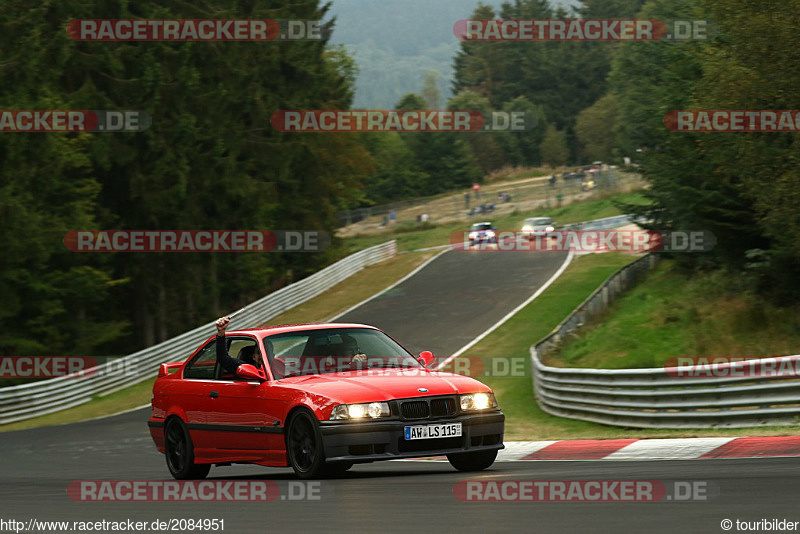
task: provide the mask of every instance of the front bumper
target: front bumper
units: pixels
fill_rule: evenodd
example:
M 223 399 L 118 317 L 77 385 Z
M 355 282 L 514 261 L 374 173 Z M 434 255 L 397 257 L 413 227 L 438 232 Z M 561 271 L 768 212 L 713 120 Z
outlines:
M 536 238 L 554 238 L 558 235 L 556 231 L 549 232 L 545 231 L 522 231 L 521 233 L 523 237 L 529 240 L 532 240 Z
M 488 450 L 498 450 L 503 448 L 504 415 L 501 411 L 482 414 L 475 414 L 433 419 L 404 421 L 395 420 L 353 423 L 347 422 L 321 422 L 321 430 L 327 461 L 341 461 L 364 462 L 402 458 L 433 456 L 455 453 Z M 458 437 L 415 440 L 408 441 L 404 439 L 404 427 L 429 424 L 445 424 L 462 422 L 462 436 Z

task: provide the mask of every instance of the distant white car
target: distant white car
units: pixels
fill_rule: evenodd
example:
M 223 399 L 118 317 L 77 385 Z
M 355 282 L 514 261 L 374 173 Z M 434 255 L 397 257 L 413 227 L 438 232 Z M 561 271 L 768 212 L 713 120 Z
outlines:
M 552 237 L 555 232 L 555 224 L 550 217 L 535 217 L 525 219 L 522 229 L 522 236 L 530 240 L 534 239 L 536 237 Z
M 470 246 L 474 246 L 479 244 L 488 243 L 493 244 L 497 243 L 495 231 L 496 229 L 491 222 L 481 222 L 479 223 L 475 223 L 470 227 L 468 235 Z

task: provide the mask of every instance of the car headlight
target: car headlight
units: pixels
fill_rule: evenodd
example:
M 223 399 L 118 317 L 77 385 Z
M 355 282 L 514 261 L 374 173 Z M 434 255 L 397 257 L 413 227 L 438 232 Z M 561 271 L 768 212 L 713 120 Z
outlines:
M 554 231 L 554 227 L 552 226 L 547 226 L 545 230 L 547 232 L 552 232 Z
M 491 238 L 495 237 L 495 233 L 492 231 L 488 231 L 487 230 L 486 235 L 489 238 Z
M 333 410 L 329 419 L 332 420 L 361 420 L 374 419 L 391 416 L 391 412 L 388 403 L 384 402 L 374 402 L 362 404 L 345 404 L 337 405 Z
M 522 229 L 523 232 L 529 232 L 533 231 L 533 228 L 531 226 L 527 225 L 524 225 Z
M 478 411 L 490 409 L 498 407 L 497 402 L 493 393 L 474 393 L 472 394 L 461 395 L 460 400 L 461 412 L 471 411 Z
M 470 240 L 478 238 L 477 237 L 477 233 L 475 232 L 470 232 L 468 236 Z

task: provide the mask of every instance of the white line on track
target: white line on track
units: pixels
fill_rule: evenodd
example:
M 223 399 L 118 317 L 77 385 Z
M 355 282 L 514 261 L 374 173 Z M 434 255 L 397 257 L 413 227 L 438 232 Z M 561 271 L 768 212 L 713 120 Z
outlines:
M 574 258 L 574 251 L 570 250 L 564 262 L 558 270 L 532 295 L 493 325 L 439 364 L 436 369 L 441 369 L 457 357 L 474 346 L 507 321 L 522 309 L 529 304 L 545 291 L 555 280 L 561 276 Z
M 403 277 L 381 291 L 367 298 L 336 315 L 327 320 L 327 322 L 332 322 L 376 298 L 382 295 L 402 283 L 416 274 L 444 253 L 448 252 L 449 248 L 448 248 L 435 255 L 424 262 L 412 271 Z

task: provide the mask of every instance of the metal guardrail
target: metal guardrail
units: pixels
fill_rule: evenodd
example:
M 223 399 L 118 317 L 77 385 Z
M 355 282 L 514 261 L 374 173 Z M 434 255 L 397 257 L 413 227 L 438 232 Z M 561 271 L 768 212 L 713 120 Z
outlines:
M 96 397 L 102 397 L 154 377 L 161 363 L 183 360 L 213 333 L 213 321 L 148 348 L 87 370 L 78 376 L 63 376 L 43 381 L 0 388 L 0 425 L 53 413 L 85 403 Z M 272 293 L 244 307 L 231 321 L 230 330 L 251 328 L 259 326 L 273 317 L 318 295 L 366 267 L 392 257 L 397 253 L 396 241 L 393 240 L 350 255 L 306 278 Z
M 599 230 L 608 229 L 635 223 L 636 221 L 632 215 L 620 215 L 600 219 L 563 225 L 560 229 L 567 230 Z
M 625 267 L 613 275 L 574 311 L 550 334 L 530 348 L 534 393 L 540 408 L 551 415 L 612 425 L 639 428 L 730 428 L 772 425 L 800 425 L 800 355 L 710 365 L 616 370 L 610 369 L 561 368 L 544 365 L 541 359 L 592 318 L 604 312 L 611 300 L 638 280 L 640 276 L 657 262 L 658 256 L 648 255 Z

